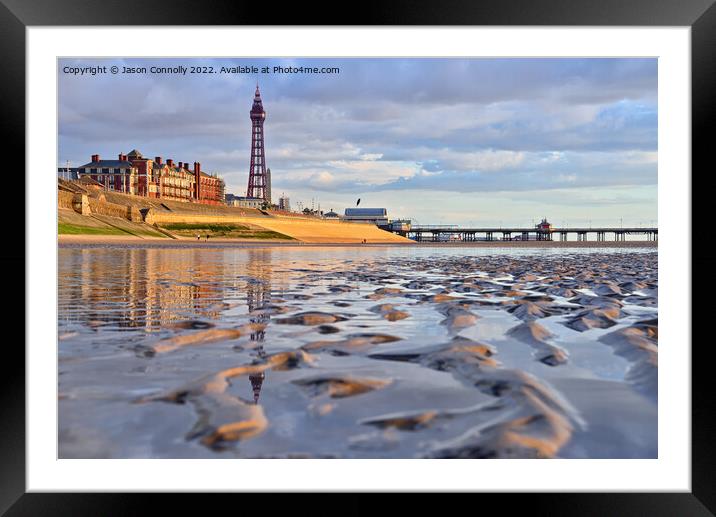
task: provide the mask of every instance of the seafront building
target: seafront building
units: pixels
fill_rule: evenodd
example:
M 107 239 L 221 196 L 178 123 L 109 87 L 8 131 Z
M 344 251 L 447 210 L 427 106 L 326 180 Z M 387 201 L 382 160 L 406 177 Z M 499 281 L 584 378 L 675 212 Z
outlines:
M 343 220 L 350 222 L 357 222 L 374 224 L 378 226 L 386 226 L 389 222 L 386 208 L 346 208 L 344 212 Z
M 101 184 L 106 190 L 144 197 L 214 205 L 225 205 L 225 182 L 216 175 L 209 174 L 202 171 L 200 162 L 194 162 L 192 166 L 187 162 L 174 163 L 173 159 L 167 159 L 165 163 L 160 155 L 152 159 L 145 157 L 136 149 L 127 154 L 119 153 L 117 160 L 102 160 L 99 154 L 91 155 L 91 161 L 77 168 L 77 179 L 89 178 Z
M 249 198 L 245 196 L 237 196 L 233 194 L 226 194 L 226 204 L 229 206 L 244 208 L 250 208 L 261 209 L 265 202 L 263 199 L 257 198 Z
M 290 201 L 289 197 L 284 194 L 282 194 L 279 198 L 278 204 L 278 208 L 279 210 L 288 211 L 286 212 L 291 211 L 290 202 Z
M 411 219 L 389 219 L 386 208 L 346 208 L 343 216 L 331 211 L 323 215 L 324 219 L 338 219 L 348 222 L 355 222 L 373 224 L 384 230 L 399 233 L 408 233 L 411 229 Z

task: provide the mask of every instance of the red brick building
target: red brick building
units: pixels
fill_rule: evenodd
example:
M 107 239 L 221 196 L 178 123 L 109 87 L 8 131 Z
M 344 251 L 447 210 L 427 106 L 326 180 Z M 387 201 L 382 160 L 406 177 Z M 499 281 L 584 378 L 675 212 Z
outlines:
M 198 162 L 194 162 L 194 199 L 199 203 L 215 205 L 222 205 L 226 204 L 225 199 L 225 182 L 215 175 L 211 175 L 201 171 L 201 164 Z
M 162 158 L 158 156 L 154 159 L 153 167 L 159 180 L 159 198 L 180 201 L 194 201 L 194 173 L 188 170 L 188 166 L 182 162 L 175 165 L 172 159 L 168 159 L 166 164 L 162 163 Z
M 195 161 L 191 170 L 188 162 L 175 162 L 168 158 L 164 164 L 161 156 L 157 156 L 153 159 L 146 158 L 136 149 L 127 154 L 119 154 L 117 160 L 101 160 L 99 155 L 92 155 L 90 162 L 77 168 L 78 178 L 88 177 L 100 183 L 107 190 L 145 197 L 215 205 L 225 205 L 225 185 L 223 180 L 217 176 L 201 171 L 200 163 Z

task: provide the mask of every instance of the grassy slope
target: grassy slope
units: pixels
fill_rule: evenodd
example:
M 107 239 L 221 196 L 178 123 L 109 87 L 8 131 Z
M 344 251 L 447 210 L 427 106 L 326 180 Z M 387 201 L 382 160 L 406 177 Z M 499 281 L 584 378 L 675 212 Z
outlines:
M 98 227 L 82 226 L 65 223 L 58 223 L 58 234 L 81 235 L 81 234 L 94 235 L 128 235 L 127 232 L 114 228 L 107 227 L 107 228 Z
M 166 238 L 167 237 L 145 224 L 131 222 L 120 218 L 116 218 L 102 215 L 82 216 L 70 210 L 60 209 L 58 212 L 58 234 L 63 235 L 111 235 Z
M 217 238 L 264 239 L 294 240 L 286 235 L 276 232 L 259 228 L 252 228 L 246 225 L 234 224 L 190 223 L 168 223 L 160 226 L 175 235 L 186 237 L 196 237 L 197 234 L 204 238 L 207 234 L 211 237 Z

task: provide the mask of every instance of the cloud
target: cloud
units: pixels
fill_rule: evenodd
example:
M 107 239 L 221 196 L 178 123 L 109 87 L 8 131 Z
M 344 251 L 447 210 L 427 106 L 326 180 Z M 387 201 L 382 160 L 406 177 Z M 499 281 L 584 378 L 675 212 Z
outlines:
M 657 185 L 657 166 L 652 153 L 615 153 L 593 152 L 594 153 L 526 154 L 520 162 L 520 166 L 507 168 L 498 174 L 482 171 L 465 172 L 453 170 L 424 170 L 409 177 L 401 177 L 394 181 L 377 186 L 372 190 L 426 190 L 456 192 L 521 192 L 533 190 L 545 190 L 565 188 L 582 188 L 643 185 Z
M 430 190 L 436 192 L 525 192 L 531 189 L 584 189 L 655 185 L 657 177 L 657 59 L 560 59 L 317 59 L 141 59 L 59 59 L 59 65 L 130 65 L 275 66 L 332 66 L 340 68 L 339 74 L 260 74 L 117 75 L 75 76 L 59 73 L 59 163 L 85 164 L 91 154 L 110 156 L 136 148 L 144 153 L 187 162 L 200 161 L 205 170 L 223 175 L 230 191 L 245 191 L 249 163 L 250 133 L 249 113 L 256 79 L 260 84 L 267 115 L 265 127 L 267 165 L 272 169 L 273 190 L 310 196 L 308 188 L 323 195 L 355 193 Z

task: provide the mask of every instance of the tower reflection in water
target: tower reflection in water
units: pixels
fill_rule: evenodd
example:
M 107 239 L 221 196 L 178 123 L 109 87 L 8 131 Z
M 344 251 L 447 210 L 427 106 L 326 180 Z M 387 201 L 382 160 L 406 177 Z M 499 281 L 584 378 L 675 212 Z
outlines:
M 269 319 L 269 315 L 265 309 L 271 293 L 270 276 L 270 264 L 271 254 L 270 250 L 251 250 L 249 253 L 248 272 L 250 276 L 247 282 L 247 304 L 251 322 L 266 325 Z M 258 361 L 262 363 L 266 356 L 264 347 L 265 331 L 263 328 L 251 333 L 250 337 L 251 341 L 256 342 L 255 348 Z M 249 379 L 253 393 L 254 404 L 258 404 L 262 386 L 266 376 L 264 371 L 249 375 Z

